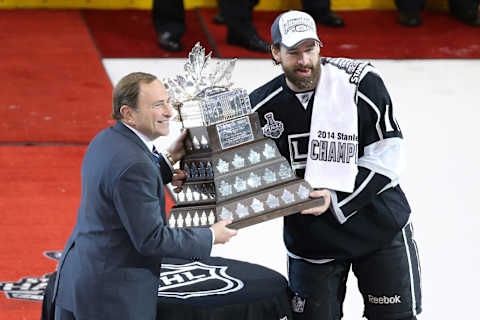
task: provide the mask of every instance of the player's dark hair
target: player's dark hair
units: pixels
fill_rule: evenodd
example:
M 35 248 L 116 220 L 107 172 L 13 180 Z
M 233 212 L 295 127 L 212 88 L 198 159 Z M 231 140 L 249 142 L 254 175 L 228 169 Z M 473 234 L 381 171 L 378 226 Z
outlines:
M 280 44 L 278 43 L 272 43 L 271 46 L 272 47 L 270 51 L 271 57 L 272 60 L 274 65 L 279 65 L 280 63 L 281 62 L 277 62 L 273 56 L 272 49 L 275 49 L 276 51 L 280 51 Z

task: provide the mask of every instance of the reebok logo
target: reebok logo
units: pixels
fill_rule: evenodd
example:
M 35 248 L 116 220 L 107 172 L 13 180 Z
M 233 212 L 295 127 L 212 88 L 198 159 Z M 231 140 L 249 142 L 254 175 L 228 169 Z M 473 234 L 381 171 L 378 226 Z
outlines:
M 376 304 L 398 304 L 402 303 L 399 295 L 396 295 L 392 297 L 383 296 L 379 297 L 371 296 L 373 295 L 368 295 L 368 299 L 369 303 Z

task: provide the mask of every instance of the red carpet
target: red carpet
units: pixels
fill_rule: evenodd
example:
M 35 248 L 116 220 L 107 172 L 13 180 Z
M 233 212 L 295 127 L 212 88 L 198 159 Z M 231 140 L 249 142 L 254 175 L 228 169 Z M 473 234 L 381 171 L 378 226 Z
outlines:
M 0 142 L 87 142 L 101 129 L 110 124 L 111 102 L 111 84 L 104 70 L 88 31 L 78 11 L 46 10 L 1 10 L 0 15 L 0 73 L 2 77 L 2 84 L 0 88 L 0 111 L 4 115 L 0 121 Z
M 386 59 L 462 58 L 480 58 L 480 30 L 463 24 L 451 18 L 447 12 L 432 12 L 428 11 L 423 14 L 424 24 L 417 28 L 406 28 L 396 23 L 396 11 L 386 11 L 366 10 L 364 11 L 346 11 L 340 12 L 346 23 L 345 28 L 330 28 L 322 26 L 318 26 L 318 33 L 325 46 L 322 51 L 323 55 L 355 58 Z M 201 9 L 201 14 L 215 40 L 221 56 L 226 57 L 240 57 L 246 58 L 269 57 L 268 54 L 262 55 L 228 45 L 225 40 L 226 28 L 213 24 L 212 19 L 216 12 L 216 9 Z M 254 18 L 255 25 L 261 37 L 270 41 L 270 27 L 279 12 L 262 12 L 254 11 Z
M 424 24 L 417 28 L 406 28 L 396 23 L 396 11 L 384 11 L 366 10 L 364 11 L 346 11 L 340 12 L 346 23 L 346 28 L 335 29 L 319 26 L 319 34 L 325 45 L 322 55 L 358 58 L 401 59 L 459 58 L 480 58 L 480 29 L 464 25 L 450 17 L 447 12 L 434 12 L 428 11 L 423 13 Z M 215 25 L 212 20 L 218 9 L 196 9 L 200 12 L 198 16 L 192 11 L 187 11 L 187 31 L 182 40 L 186 49 L 183 53 L 168 54 L 157 48 L 149 11 L 85 11 L 86 20 L 104 57 L 185 57 L 197 40 L 217 57 L 262 58 L 269 58 L 269 54 L 256 53 L 226 43 L 226 26 Z M 270 26 L 278 12 L 254 11 L 254 22 L 259 34 L 270 42 Z M 203 22 L 213 43 L 207 43 L 207 36 L 201 28 Z M 124 23 L 133 20 L 139 23 Z
M 0 151 L 0 179 L 3 185 L 0 194 L 0 214 L 1 218 L 0 247 L 0 282 L 17 282 L 24 277 L 38 278 L 53 271 L 56 266 L 56 262 L 43 256 L 43 251 L 56 250 L 61 250 L 73 226 L 80 197 L 80 166 L 85 147 L 13 147 L 1 146 Z M 4 292 L 0 291 L 0 319 L 39 319 L 41 303 L 14 299 L 7 299 Z M 24 290 L 34 291 L 35 286 L 27 286 Z M 17 285 L 13 292 L 20 292 Z
M 0 10 L 0 72 L 3 81 L 0 87 L 0 110 L 3 114 L 0 125 L 0 240 L 0 320 L 24 319 L 35 320 L 40 318 L 41 303 L 7 298 L 5 292 L 37 296 L 46 285 L 40 277 L 55 270 L 56 262 L 43 256 L 44 251 L 61 250 L 74 224 L 80 199 L 80 165 L 88 142 L 97 132 L 113 123 L 110 119 L 112 87 L 101 62 L 100 57 L 116 58 L 135 57 L 151 58 L 170 57 L 185 57 L 197 40 L 217 57 L 269 58 L 269 54 L 258 54 L 225 43 L 226 27 L 211 23 L 217 9 L 201 9 L 187 12 L 187 32 L 183 39 L 186 51 L 174 54 L 158 49 L 149 10 L 108 11 L 102 10 Z M 452 19 L 444 12 L 425 12 L 423 26 L 411 29 L 395 24 L 395 11 L 356 11 L 341 13 L 348 25 L 343 29 L 319 28 L 320 37 L 325 42 L 322 55 L 365 58 L 480 58 L 480 30 L 466 26 Z M 255 24 L 261 35 L 269 41 L 269 28 L 277 13 L 271 12 L 254 12 Z M 77 143 L 79 146 L 10 146 L 9 143 Z M 171 208 L 173 202 L 169 199 L 166 207 Z
M 345 29 L 334 29 L 323 27 L 319 27 L 319 35 L 325 45 L 322 53 L 327 56 L 339 56 L 356 58 L 387 59 L 421 59 L 444 58 L 480 58 L 480 30 L 463 24 L 450 17 L 447 12 L 427 12 L 423 14 L 424 24 L 416 28 L 406 28 L 396 23 L 396 11 L 351 11 L 342 13 L 347 25 Z
M 32 146 L 0 146 L 0 179 L 2 186 L 0 193 L 0 258 L 0 320 L 22 319 L 35 320 L 40 318 L 41 303 L 33 301 L 6 298 L 5 292 L 31 294 L 42 290 L 47 284 L 39 282 L 42 276 L 55 270 L 57 262 L 42 255 L 47 251 L 62 250 L 75 222 L 80 198 L 81 187 L 80 182 L 80 173 L 81 163 L 86 147 Z M 20 284 L 21 278 L 32 278 L 22 289 Z M 168 198 L 167 207 L 171 209 L 172 201 Z M 10 289 L 7 283 L 15 283 Z
M 156 42 L 156 34 L 154 29 L 150 10 L 86 10 L 82 12 L 89 29 L 90 29 L 103 58 L 151 58 L 186 57 L 186 52 L 173 53 L 159 48 Z M 212 50 L 209 46 L 206 35 L 202 30 L 202 26 L 196 12 L 189 9 L 186 13 L 186 32 L 182 39 L 183 44 L 188 51 L 196 44 L 199 40 L 208 52 Z

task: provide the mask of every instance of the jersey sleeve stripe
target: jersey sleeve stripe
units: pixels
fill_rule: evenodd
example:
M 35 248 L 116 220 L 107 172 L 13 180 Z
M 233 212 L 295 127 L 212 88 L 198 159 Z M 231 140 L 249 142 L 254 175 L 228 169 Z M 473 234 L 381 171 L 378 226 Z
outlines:
M 376 172 L 371 171 L 367 177 L 354 192 L 344 199 L 339 203 L 338 202 L 339 207 L 342 207 L 343 206 L 356 197 L 359 193 L 363 191 L 367 185 L 372 179 L 375 173 Z
M 383 187 L 377 194 L 381 194 L 383 192 L 388 189 L 393 188 L 399 184 L 399 180 L 393 180 L 393 181 Z
M 338 201 L 336 192 L 334 190 L 330 190 L 331 198 L 331 207 L 335 216 L 340 224 L 344 224 L 347 220 L 358 212 L 358 210 L 356 210 L 351 213 L 347 216 L 345 216 L 343 212 L 338 205 Z
M 380 139 L 383 139 L 383 134 L 380 125 L 380 111 L 378 107 L 365 95 L 359 91 L 358 94 L 358 96 L 366 102 L 376 113 L 377 114 L 376 129 Z
M 340 202 L 338 202 L 338 198 L 336 192 L 330 189 L 331 199 L 331 206 L 336 217 L 340 224 L 346 223 L 347 219 L 354 215 L 358 211 L 356 210 L 353 212 L 346 216 L 343 212 L 341 208 L 343 206 L 349 202 L 353 199 L 360 193 L 361 193 L 372 179 L 376 172 L 371 171 L 367 177 L 357 189 L 350 195 Z
M 384 175 L 393 181 L 398 180 L 405 166 L 403 140 L 397 136 L 372 143 L 364 148 L 364 154 L 358 161 L 358 165 Z
M 392 181 L 397 180 L 398 177 L 397 177 L 395 173 L 390 170 L 389 170 L 374 163 L 375 162 L 362 161 L 362 159 L 359 159 L 359 161 L 358 165 L 370 170 L 375 173 L 378 173 L 387 177 Z
M 278 94 L 283 90 L 283 87 L 279 87 L 278 89 L 274 91 L 257 104 L 256 104 L 252 110 L 252 112 L 254 112 L 259 108 L 270 100 Z
M 338 200 L 336 192 L 334 190 L 330 190 L 331 200 L 331 207 L 333 210 L 333 212 L 335 215 L 340 224 L 341 224 L 345 223 L 347 219 L 338 205 Z

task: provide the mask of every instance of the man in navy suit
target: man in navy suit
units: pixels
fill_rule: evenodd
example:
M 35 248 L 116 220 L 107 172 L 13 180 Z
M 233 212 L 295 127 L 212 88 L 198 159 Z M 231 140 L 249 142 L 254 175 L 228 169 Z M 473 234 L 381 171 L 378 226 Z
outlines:
M 221 221 L 208 228 L 168 228 L 166 222 L 164 185 L 171 181 L 180 191 L 186 174 L 178 170 L 174 172 L 172 165 L 186 153 L 183 146 L 184 133 L 173 143 L 165 156 L 154 152 L 152 141 L 160 136 L 168 135 L 169 121 L 172 115 L 168 94 L 163 85 L 155 76 L 144 73 L 132 73 L 120 80 L 113 92 L 113 118 L 118 120 L 115 125 L 100 132 L 91 142 L 86 152 L 82 166 L 82 196 L 75 227 L 65 247 L 63 256 L 58 265 L 58 274 L 54 291 L 55 319 L 65 320 L 102 319 L 137 319 L 154 320 L 156 316 L 156 306 L 160 266 L 163 257 L 200 258 L 209 256 L 214 243 L 225 243 L 237 232 L 226 227 L 231 221 Z

